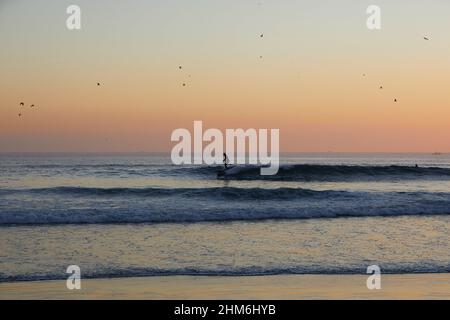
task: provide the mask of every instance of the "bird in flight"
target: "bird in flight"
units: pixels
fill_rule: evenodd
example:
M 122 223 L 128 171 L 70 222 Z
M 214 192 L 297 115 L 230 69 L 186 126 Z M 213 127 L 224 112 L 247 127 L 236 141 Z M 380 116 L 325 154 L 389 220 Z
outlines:
M 260 37 L 263 38 L 264 34 L 261 34 Z
M 23 115 L 20 113 L 17 115 L 20 117 Z
M 182 68 L 182 66 L 179 66 L 180 71 Z
M 100 86 L 100 84 L 101 83 L 97 82 L 97 86 Z
M 424 37 L 424 40 L 429 40 L 429 38 L 428 37 Z
M 20 102 L 20 106 L 24 106 L 24 102 Z
M 33 104 L 31 105 L 30 106 L 30 107 L 34 107 L 36 105 Z
M 397 102 L 397 99 L 394 99 L 394 102 Z

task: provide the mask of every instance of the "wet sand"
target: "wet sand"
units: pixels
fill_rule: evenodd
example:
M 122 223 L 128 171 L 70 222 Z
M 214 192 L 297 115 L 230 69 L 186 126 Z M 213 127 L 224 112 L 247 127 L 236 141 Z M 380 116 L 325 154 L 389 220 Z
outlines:
M 450 300 L 450 274 L 445 272 L 440 274 L 420 274 L 382 275 L 380 290 L 369 290 L 366 285 L 367 275 L 283 275 L 261 276 L 165 276 L 104 279 L 82 279 L 80 290 L 67 290 L 65 280 L 40 281 L 5 283 L 0 283 L 0 299 L 445 299 Z

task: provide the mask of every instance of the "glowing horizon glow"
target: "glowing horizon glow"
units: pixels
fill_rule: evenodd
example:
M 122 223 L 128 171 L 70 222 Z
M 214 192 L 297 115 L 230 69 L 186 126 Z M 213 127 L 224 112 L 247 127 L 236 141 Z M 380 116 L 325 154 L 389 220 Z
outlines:
M 448 39 L 450 2 L 409 0 L 407 5 L 388 1 L 282 1 L 222 1 L 216 0 L 180 1 L 76 1 L 82 11 L 82 30 L 68 31 L 65 25 L 66 9 L 72 1 L 0 1 L 0 152 L 170 152 L 173 144 L 170 140 L 171 132 L 178 128 L 191 128 L 194 120 L 201 120 L 208 128 L 275 128 L 280 129 L 280 152 L 450 152 L 450 95 L 447 90 L 450 79 L 450 43 Z M 366 28 L 366 7 L 375 3 L 382 8 L 382 30 L 372 32 Z

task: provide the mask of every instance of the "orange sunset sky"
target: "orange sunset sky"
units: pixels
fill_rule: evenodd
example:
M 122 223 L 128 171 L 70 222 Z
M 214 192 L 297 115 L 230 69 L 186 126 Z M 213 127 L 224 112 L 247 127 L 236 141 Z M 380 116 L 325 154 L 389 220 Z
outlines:
M 202 120 L 205 128 L 279 128 L 281 152 L 450 152 L 450 2 L 441 0 L 381 1 L 328 1 L 206 0 L 102 1 L 0 0 L 0 152 L 101 152 L 170 151 L 173 145 L 170 140 L 171 131 L 180 127 L 192 129 L 194 120 Z M 371 3 L 381 6 L 382 29 L 377 31 L 368 30 L 366 9 Z M 81 6 L 82 30 L 68 30 L 66 8 L 72 4 Z

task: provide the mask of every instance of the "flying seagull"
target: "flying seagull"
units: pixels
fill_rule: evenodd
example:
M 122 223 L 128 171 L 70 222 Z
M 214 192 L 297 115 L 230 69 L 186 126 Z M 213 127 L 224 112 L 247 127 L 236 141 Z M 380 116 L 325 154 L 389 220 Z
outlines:
M 24 106 L 24 102 L 20 102 L 20 106 Z
M 424 40 L 429 40 L 429 38 L 428 37 L 424 37 Z
M 30 106 L 30 107 L 34 107 L 34 104 L 33 104 L 31 105 Z

